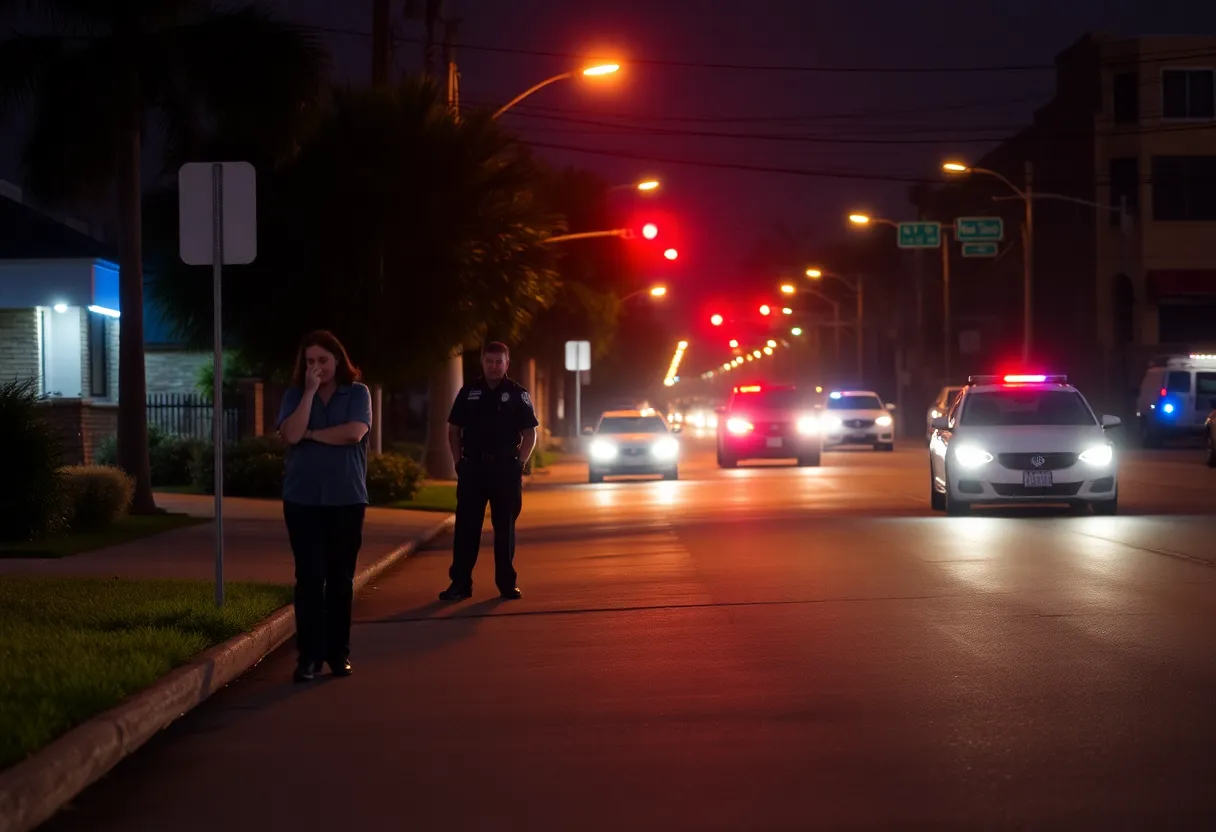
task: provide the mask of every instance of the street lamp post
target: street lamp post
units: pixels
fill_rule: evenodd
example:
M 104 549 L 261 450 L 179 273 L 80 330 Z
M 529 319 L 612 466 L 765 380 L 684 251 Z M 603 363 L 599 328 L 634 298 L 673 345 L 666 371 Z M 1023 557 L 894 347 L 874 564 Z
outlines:
M 815 280 L 830 277 L 839 280 L 847 286 L 855 293 L 856 301 L 856 370 L 859 384 L 864 376 L 864 282 L 860 275 L 852 277 L 815 268 L 808 268 L 805 273 L 808 278 Z
M 840 311 L 840 302 L 815 289 L 797 287 L 792 284 L 786 284 L 781 287 L 782 292 L 786 294 L 805 293 L 821 299 L 831 306 L 833 313 L 834 352 L 836 363 L 839 365 L 842 351 L 841 337 L 842 323 Z
M 1033 165 L 1028 159 L 1024 164 L 1024 186 L 1020 189 L 1001 173 L 990 169 L 972 167 L 956 162 L 949 162 L 942 165 L 944 172 L 960 174 L 984 174 L 1000 180 L 1019 198 L 1024 202 L 1025 212 L 1023 227 L 1023 298 L 1024 310 L 1022 360 L 1024 367 L 1029 365 L 1033 336 L 1033 202 L 1035 195 L 1032 190 Z
M 596 77 L 615 73 L 620 69 L 620 65 L 613 63 L 607 63 L 589 66 L 578 72 L 568 71 L 548 78 L 522 92 L 495 112 L 492 117 L 496 119 L 528 97 L 554 83 L 572 79 L 578 74 L 588 77 Z
M 606 192 L 610 193 L 619 190 L 635 190 L 644 193 L 651 193 L 657 190 L 661 187 L 661 182 L 656 179 L 647 179 L 636 182 L 626 183 L 619 184 L 608 188 Z
M 636 290 L 621 298 L 621 303 L 623 304 L 635 298 L 645 295 L 655 298 L 659 298 L 664 297 L 667 293 L 667 287 L 659 285 L 645 289 Z

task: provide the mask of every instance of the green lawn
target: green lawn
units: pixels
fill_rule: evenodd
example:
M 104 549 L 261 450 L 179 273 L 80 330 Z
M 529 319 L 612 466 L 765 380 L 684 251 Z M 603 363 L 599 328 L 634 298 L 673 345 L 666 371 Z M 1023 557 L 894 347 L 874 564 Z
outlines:
M 226 587 L 225 608 L 215 609 L 213 584 L 203 581 L 151 581 L 31 576 L 0 576 L 0 703 L 0 769 L 9 766 L 74 727 L 146 687 L 202 651 L 251 628 L 275 610 L 291 602 L 291 586 L 233 583 Z
M 143 538 L 184 527 L 210 522 L 209 518 L 199 518 L 183 514 L 168 513 L 156 515 L 127 516 L 106 529 L 96 532 L 69 535 L 31 542 L 15 543 L 0 543 L 0 557 L 58 558 Z
M 393 502 L 387 507 L 401 509 L 454 513 L 456 509 L 456 486 L 451 484 L 424 485 L 412 500 L 406 500 Z

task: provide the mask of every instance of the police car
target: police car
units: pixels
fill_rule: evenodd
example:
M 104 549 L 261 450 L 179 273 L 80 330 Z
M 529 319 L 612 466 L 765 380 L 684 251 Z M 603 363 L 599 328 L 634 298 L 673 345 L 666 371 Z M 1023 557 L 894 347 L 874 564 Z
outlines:
M 877 451 L 894 451 L 894 420 L 890 411 L 894 411 L 894 405 L 884 404 L 875 392 L 862 390 L 831 391 L 824 405 L 825 412 L 821 419 L 824 447 L 836 447 L 846 445 L 870 445 Z
M 661 474 L 663 478 L 673 480 L 678 478 L 679 442 L 670 432 L 665 419 L 652 411 L 636 410 L 605 411 L 593 434 L 588 448 L 589 464 L 589 483 L 601 483 L 605 476 Z
M 967 513 L 973 504 L 1029 504 L 1066 503 L 1077 507 L 1088 506 L 1097 514 L 1115 514 L 1118 500 L 1117 456 L 1105 429 L 1121 424 L 1117 416 L 1096 417 L 1088 402 L 1064 375 L 971 376 L 947 415 L 934 419 L 929 451 L 931 508 L 954 515 Z
M 1181 355 L 1163 356 L 1153 359 L 1142 380 L 1136 404 L 1142 443 L 1145 448 L 1159 448 L 1164 441 L 1178 437 L 1194 436 L 1204 434 L 1207 415 L 1216 409 L 1216 354 L 1191 354 L 1186 356 Z

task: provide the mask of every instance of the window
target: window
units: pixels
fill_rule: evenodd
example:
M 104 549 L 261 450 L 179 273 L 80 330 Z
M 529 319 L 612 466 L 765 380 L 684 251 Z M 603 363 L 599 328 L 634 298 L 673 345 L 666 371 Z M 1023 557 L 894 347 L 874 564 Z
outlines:
M 1170 393 L 1190 394 L 1191 390 L 1191 375 L 1189 371 L 1175 371 L 1169 373 L 1165 384 L 1166 391 Z
M 991 392 L 973 393 L 966 399 L 961 424 L 974 427 L 1021 426 L 1084 426 L 1097 424 L 1095 418 L 1079 394 L 1073 391 L 1032 389 L 1028 390 L 1011 389 Z
M 1196 377 L 1196 400 L 1195 405 L 1197 410 L 1216 409 L 1216 372 L 1197 372 Z
M 1165 119 L 1216 119 L 1216 70 L 1204 68 L 1202 69 L 1168 69 L 1162 71 L 1162 114 Z
M 1152 158 L 1152 198 L 1153 219 L 1160 221 L 1216 221 L 1216 156 L 1158 156 Z
M 827 410 L 881 410 L 885 408 L 878 397 L 873 395 L 845 395 L 838 398 L 828 398 L 827 405 Z
M 1112 158 L 1109 162 L 1109 174 L 1111 203 L 1110 222 L 1111 226 L 1119 226 L 1120 222 L 1119 207 L 1124 203 L 1129 214 L 1136 215 L 1138 207 L 1139 181 L 1138 157 Z
M 1113 119 L 1116 124 L 1136 124 L 1139 119 L 1139 112 L 1138 91 L 1139 79 L 1136 72 L 1122 72 L 1114 75 L 1112 81 L 1113 105 Z
M 106 320 L 102 315 L 94 313 L 88 313 L 88 340 L 90 379 L 90 397 L 95 398 L 107 398 L 109 394 L 108 364 L 108 344 Z
M 602 420 L 599 427 L 598 433 L 607 434 L 654 434 L 667 432 L 667 426 L 663 419 L 656 417 L 609 417 Z

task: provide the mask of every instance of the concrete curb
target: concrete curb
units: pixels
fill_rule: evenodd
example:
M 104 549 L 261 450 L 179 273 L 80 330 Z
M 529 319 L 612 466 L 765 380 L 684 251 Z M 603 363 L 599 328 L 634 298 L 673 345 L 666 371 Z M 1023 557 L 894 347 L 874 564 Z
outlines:
M 279 609 L 252 630 L 206 651 L 191 663 L 176 670 L 114 708 L 96 716 L 0 774 L 0 832 L 28 832 L 54 815 L 57 811 L 155 735 L 262 660 L 289 639 L 295 630 L 293 609 L 289 606 Z M 357 592 L 388 569 L 452 528 L 455 515 L 450 515 L 415 539 L 401 546 L 361 571 L 354 580 Z

